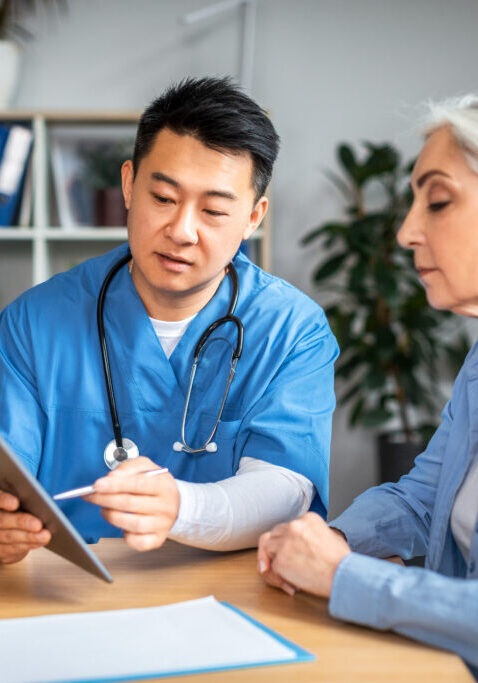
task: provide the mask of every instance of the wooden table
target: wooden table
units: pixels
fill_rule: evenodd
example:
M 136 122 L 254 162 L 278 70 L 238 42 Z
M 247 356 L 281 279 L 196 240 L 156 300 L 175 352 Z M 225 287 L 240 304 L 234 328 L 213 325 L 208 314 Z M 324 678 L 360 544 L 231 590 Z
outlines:
M 191 548 L 170 542 L 161 549 L 143 554 L 131 550 L 120 540 L 102 540 L 94 549 L 114 577 L 114 583 L 109 585 L 93 577 L 46 550 L 35 551 L 20 564 L 0 567 L 0 618 L 31 616 L 56 613 L 90 611 L 160 605 L 211 595 L 231 603 L 316 655 L 316 662 L 276 666 L 176 678 L 175 681 L 209 681 L 219 683 L 233 681 L 315 682 L 342 683 L 352 681 L 375 682 L 468 682 L 473 680 L 465 666 L 457 656 L 417 644 L 394 634 L 377 632 L 333 620 L 328 614 L 326 601 L 299 592 L 294 598 L 266 586 L 256 572 L 256 557 L 254 551 L 218 554 Z

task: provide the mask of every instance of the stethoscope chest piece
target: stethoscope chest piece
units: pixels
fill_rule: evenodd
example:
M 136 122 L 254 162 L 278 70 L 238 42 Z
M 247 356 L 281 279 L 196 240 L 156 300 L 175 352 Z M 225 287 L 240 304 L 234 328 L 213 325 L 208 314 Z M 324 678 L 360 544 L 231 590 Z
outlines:
M 104 459 L 106 464 L 109 469 L 113 470 L 122 462 L 133 459 L 139 456 L 139 451 L 137 446 L 132 440 L 123 437 L 122 440 L 123 447 L 118 447 L 115 440 L 110 441 L 107 445 L 104 452 Z

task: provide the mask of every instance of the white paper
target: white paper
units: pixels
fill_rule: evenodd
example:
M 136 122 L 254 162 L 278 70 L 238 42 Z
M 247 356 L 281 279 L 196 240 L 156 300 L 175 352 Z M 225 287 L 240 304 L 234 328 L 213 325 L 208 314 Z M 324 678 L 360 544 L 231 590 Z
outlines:
M 160 675 L 179 671 L 187 673 L 203 669 L 295 660 L 297 656 L 295 651 L 252 623 L 211 597 L 159 607 L 0 620 L 0 678 L 9 683 L 52 683 L 60 681 L 83 681 Z

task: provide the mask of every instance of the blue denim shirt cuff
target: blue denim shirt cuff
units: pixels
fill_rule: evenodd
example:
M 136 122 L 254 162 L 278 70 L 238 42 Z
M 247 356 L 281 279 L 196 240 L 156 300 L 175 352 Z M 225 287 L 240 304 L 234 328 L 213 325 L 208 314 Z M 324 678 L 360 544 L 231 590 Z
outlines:
M 329 612 L 333 617 L 377 628 L 385 628 L 381 607 L 380 594 L 389 579 L 389 570 L 396 570 L 396 566 L 378 559 L 352 552 L 341 561 L 335 573 L 329 604 Z
M 367 554 L 372 554 L 376 544 L 372 538 L 368 538 L 367 529 L 367 523 L 357 511 L 350 511 L 347 509 L 335 519 L 327 523 L 331 528 L 335 528 L 341 531 L 345 536 L 348 543 L 352 550 L 358 550 Z

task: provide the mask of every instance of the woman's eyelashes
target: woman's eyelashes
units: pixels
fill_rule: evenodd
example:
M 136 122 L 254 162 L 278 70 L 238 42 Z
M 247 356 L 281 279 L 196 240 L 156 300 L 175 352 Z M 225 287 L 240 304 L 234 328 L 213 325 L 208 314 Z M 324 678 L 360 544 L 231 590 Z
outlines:
M 450 189 L 441 182 L 435 182 L 428 188 L 426 196 L 427 198 L 427 207 L 430 212 L 439 212 L 446 208 L 451 202 L 453 197 Z
M 445 200 L 441 201 L 429 202 L 428 207 L 429 210 L 433 212 L 438 212 L 442 210 L 447 207 L 450 203 L 450 200 Z

